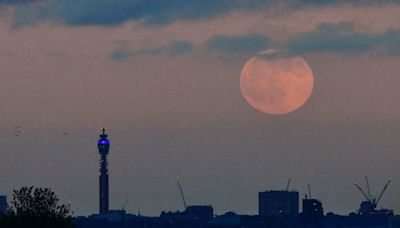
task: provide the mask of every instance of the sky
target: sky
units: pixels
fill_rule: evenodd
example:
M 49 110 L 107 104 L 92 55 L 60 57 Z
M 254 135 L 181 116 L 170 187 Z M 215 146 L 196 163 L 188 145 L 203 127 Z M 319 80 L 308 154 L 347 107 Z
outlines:
M 288 0 L 284 1 L 240 0 L 171 0 L 167 1 L 157 0 L 0 0 L 0 154 L 0 194 L 11 196 L 12 190 L 24 186 L 51 187 L 64 203 L 70 201 L 75 215 L 89 215 L 98 211 L 98 160 L 97 141 L 101 126 L 105 126 L 111 142 L 109 162 L 111 208 L 121 209 L 125 203 L 127 212 L 158 216 L 163 211 L 184 210 L 176 181 L 181 181 L 188 205 L 213 205 L 216 215 L 231 211 L 242 214 L 258 214 L 258 192 L 273 189 L 284 189 L 288 179 L 292 178 L 291 188 L 299 191 L 302 198 L 310 183 L 313 197 L 320 199 L 326 212 L 345 214 L 355 211 L 363 198 L 352 183 L 357 182 L 364 184 L 364 176 L 369 176 L 373 193 L 378 194 L 388 179 L 393 180 L 379 205 L 400 212 L 399 147 L 400 115 L 400 0 L 368 1 L 322 1 Z M 252 108 L 241 95 L 239 83 L 241 69 L 249 58 L 267 49 L 278 49 L 289 55 L 300 56 L 308 62 L 314 74 L 314 91 L 307 103 L 297 110 L 286 115 L 269 115 Z

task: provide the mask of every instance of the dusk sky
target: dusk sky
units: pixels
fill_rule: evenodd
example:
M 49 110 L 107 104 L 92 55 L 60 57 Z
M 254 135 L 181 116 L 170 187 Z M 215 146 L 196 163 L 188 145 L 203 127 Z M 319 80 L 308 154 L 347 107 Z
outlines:
M 393 180 L 379 206 L 400 211 L 400 1 L 289 0 L 285 1 L 240 0 L 0 0 L 0 194 L 11 196 L 12 190 L 24 186 L 51 187 L 64 203 L 70 201 L 75 215 L 89 215 L 98 211 L 98 160 L 97 141 L 101 126 L 106 127 L 111 143 L 109 159 L 110 189 L 110 207 L 119 210 L 128 199 L 127 212 L 158 216 L 161 211 L 184 210 L 176 181 L 182 182 L 188 205 L 213 205 L 216 215 L 231 211 L 242 214 L 258 214 L 258 192 L 273 189 L 284 189 L 288 179 L 292 178 L 291 188 L 298 190 L 303 198 L 309 182 L 314 196 L 323 202 L 325 212 L 347 214 L 357 210 L 363 197 L 352 183 L 359 182 L 363 185 L 364 176 L 369 176 L 373 193 L 378 194 L 388 179 Z M 262 51 L 271 49 L 280 50 L 290 56 L 302 56 L 310 66 L 314 75 L 313 94 L 301 108 L 284 115 L 270 115 L 254 109 L 243 97 L 239 85 L 242 68 L 249 59 Z

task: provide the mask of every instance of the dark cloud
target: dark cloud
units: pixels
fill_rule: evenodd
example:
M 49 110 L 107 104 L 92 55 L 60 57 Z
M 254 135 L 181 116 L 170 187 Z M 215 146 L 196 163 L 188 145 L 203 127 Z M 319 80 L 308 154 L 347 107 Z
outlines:
M 41 0 L 27 1 L 29 0 L 0 0 L 0 4 L 19 4 L 15 14 L 15 25 L 19 26 L 35 24 L 42 21 L 53 20 L 73 26 L 92 25 L 112 26 L 120 24 L 130 20 L 138 20 L 142 21 L 148 25 L 158 25 L 167 24 L 179 20 L 195 20 L 213 17 L 236 10 L 264 10 L 271 7 L 277 3 L 282 3 L 282 1 L 274 0 L 270 1 L 258 0 L 170 0 L 98 0 L 63 0 L 43 1 L 43 4 L 36 5 L 33 7 L 22 3 L 36 2 Z M 289 8 L 299 8 L 311 6 L 323 6 L 342 3 L 367 4 L 382 4 L 390 2 L 397 3 L 400 1 L 394 0 L 383 0 L 378 2 L 370 0 L 355 0 L 351 1 L 339 0 L 289 0 L 284 1 Z
M 45 0 L 0 0 L 0 5 L 10 5 L 25 4 L 34 3 L 32 2 L 47 1 Z
M 352 23 L 340 23 L 338 24 L 320 24 L 315 30 L 311 32 L 300 34 L 292 38 L 285 44 L 285 48 L 289 53 L 296 54 L 303 54 L 309 52 L 335 52 L 346 55 L 359 54 L 367 52 L 377 55 L 399 55 L 400 51 L 400 30 L 388 30 L 383 33 L 374 34 L 355 32 L 353 30 Z
M 269 42 L 269 38 L 265 36 L 257 34 L 248 34 L 250 35 L 234 36 L 227 36 L 219 35 L 212 38 L 207 41 L 207 46 L 209 50 L 212 50 L 224 52 L 256 52 L 261 51 L 268 47 Z
M 104 0 L 100 1 L 96 0 L 78 0 L 74 1 L 68 0 L 55 0 L 33 7 L 29 7 L 22 5 L 16 10 L 16 25 L 19 26 L 33 24 L 45 20 L 55 20 L 70 25 L 78 26 L 81 25 L 104 25 L 108 26 L 117 25 L 130 20 L 141 20 L 148 24 L 166 24 L 180 19 L 193 20 L 211 17 L 237 9 L 254 9 L 267 6 L 267 1 L 257 0 L 251 0 L 247 1 L 239 0 L 206 0 L 198 1 L 176 0 Z M 24 17 L 24 15 L 29 15 L 29 17 Z

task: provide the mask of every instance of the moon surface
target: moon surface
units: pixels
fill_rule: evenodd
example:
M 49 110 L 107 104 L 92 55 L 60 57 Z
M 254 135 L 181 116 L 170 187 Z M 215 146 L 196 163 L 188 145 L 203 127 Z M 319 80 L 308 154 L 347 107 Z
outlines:
M 260 111 L 268 114 L 279 115 L 289 113 L 299 108 L 308 100 L 312 93 L 314 84 L 314 79 L 312 71 L 310 67 L 304 59 L 298 56 L 282 57 L 276 56 L 274 52 L 268 51 L 264 51 L 253 57 L 247 61 L 242 70 L 240 80 L 240 87 L 242 94 L 246 100 L 251 106 Z

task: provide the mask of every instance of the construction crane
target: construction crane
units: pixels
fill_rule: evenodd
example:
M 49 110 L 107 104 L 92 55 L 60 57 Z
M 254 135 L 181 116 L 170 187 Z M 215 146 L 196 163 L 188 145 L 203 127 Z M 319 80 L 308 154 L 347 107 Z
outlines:
M 289 178 L 287 183 L 285 191 L 289 191 L 290 184 L 291 182 L 291 178 Z
M 128 203 L 129 198 L 126 198 L 126 199 L 122 205 L 121 208 L 121 210 L 125 211 L 126 209 L 126 207 Z
M 392 180 L 388 180 L 388 181 L 385 185 L 383 189 L 378 197 L 377 201 L 376 199 L 376 204 L 378 204 L 378 203 L 382 197 L 388 186 L 391 181 Z
M 187 209 L 187 206 L 184 195 L 181 184 L 179 181 L 177 183 L 179 187 L 180 192 L 184 206 L 185 210 Z
M 365 179 L 367 189 L 367 193 L 362 189 L 358 183 L 353 183 L 362 194 L 365 197 L 366 201 L 370 203 L 373 206 L 374 210 L 377 206 L 382 197 L 388 186 L 391 181 L 392 180 L 388 180 L 385 185 L 384 187 L 378 196 L 378 197 L 371 195 L 371 193 L 368 179 L 366 176 Z

